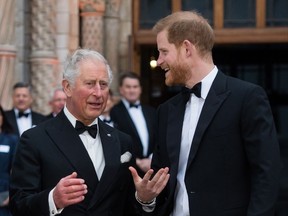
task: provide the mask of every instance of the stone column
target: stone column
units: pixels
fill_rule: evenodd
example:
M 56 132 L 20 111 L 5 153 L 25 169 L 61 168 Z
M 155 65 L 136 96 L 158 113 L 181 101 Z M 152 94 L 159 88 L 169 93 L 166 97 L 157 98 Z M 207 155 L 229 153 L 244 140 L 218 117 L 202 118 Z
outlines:
M 119 90 L 118 89 L 118 76 L 119 72 L 118 70 L 119 48 L 119 44 L 120 40 L 119 35 L 119 28 L 120 24 L 119 17 L 119 10 L 121 2 L 121 0 L 106 0 L 106 4 L 104 32 L 105 36 L 104 48 L 104 54 L 106 57 L 111 68 L 112 69 L 114 78 L 112 83 L 111 88 L 114 93 Z
M 33 108 L 34 110 L 47 115 L 50 111 L 50 107 L 48 106 L 49 98 L 49 94 L 52 88 L 54 88 L 56 84 L 55 78 L 56 76 L 58 63 L 55 52 L 56 47 L 55 42 L 55 0 L 32 0 L 31 3 L 31 35 L 31 54 L 30 58 L 31 64 L 31 83 L 33 91 L 33 95 L 34 99 Z
M 11 86 L 14 84 L 13 81 L 15 66 L 16 51 L 15 42 L 15 0 L 0 0 L 0 24 L 1 22 L 0 29 L 0 103 L 5 110 L 12 108 Z
M 81 20 L 81 47 L 84 48 L 89 48 L 97 51 L 103 54 L 103 17 L 105 9 L 105 0 L 80 0 L 79 5 L 81 13 L 80 12 Z

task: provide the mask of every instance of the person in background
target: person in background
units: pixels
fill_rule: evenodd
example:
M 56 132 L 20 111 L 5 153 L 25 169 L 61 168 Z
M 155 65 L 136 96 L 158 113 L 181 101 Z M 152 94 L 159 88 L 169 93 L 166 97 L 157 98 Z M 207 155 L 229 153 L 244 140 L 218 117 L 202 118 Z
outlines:
M 148 215 L 167 216 L 178 216 L 182 215 L 201 216 L 273 216 L 278 191 L 281 166 L 278 139 L 268 98 L 263 88 L 254 84 L 228 76 L 221 72 L 213 62 L 212 53 L 214 42 L 214 34 L 213 30 L 205 18 L 195 11 L 182 11 L 171 14 L 157 22 L 153 29 L 157 35 L 157 45 L 159 53 L 157 63 L 165 72 L 165 82 L 167 86 L 183 85 L 183 91 L 159 106 L 158 118 L 157 144 L 153 154 L 152 169 L 148 171 L 142 179 L 133 167 L 129 167 L 137 190 L 136 197 Z M 153 171 L 157 173 L 151 178 Z
M 151 156 L 154 146 L 155 140 L 156 118 L 156 109 L 148 105 L 140 104 L 140 98 L 142 91 L 140 81 L 140 77 L 135 73 L 131 72 L 127 72 L 120 75 L 119 84 L 119 92 L 121 96 L 121 100 L 111 109 L 110 115 L 115 127 L 131 136 L 133 140 L 135 151 L 137 167 L 138 167 L 138 172 L 143 174 L 150 169 L 151 160 Z
M 77 49 L 67 61 L 63 76 L 62 86 L 67 96 L 66 104 L 63 110 L 55 117 L 38 125 L 30 130 L 24 132 L 20 139 L 12 169 L 10 189 L 10 206 L 13 216 L 37 216 L 41 215 L 82 216 L 96 215 L 125 216 L 136 216 L 137 212 L 133 180 L 128 167 L 135 166 L 135 159 L 133 155 L 132 140 L 129 136 L 106 124 L 98 118 L 105 108 L 109 93 L 109 86 L 112 81 L 112 72 L 105 58 L 98 52 L 86 49 Z
M 16 135 L 13 133 L 13 129 L 12 127 L 7 120 L 7 119 L 1 105 L 0 106 L 0 215 L 3 216 L 10 216 L 11 214 L 8 207 L 9 201 L 9 180 L 12 164 L 14 157 L 17 143 L 18 139 Z
M 50 107 L 51 105 L 52 112 L 48 115 L 45 117 L 48 119 L 55 117 L 64 107 L 66 102 L 67 97 L 65 93 L 62 88 L 58 88 L 54 89 L 51 99 L 49 102 Z
M 20 137 L 23 132 L 30 128 L 34 127 L 45 119 L 45 116 L 39 113 L 32 110 L 31 107 L 33 100 L 31 92 L 31 88 L 28 84 L 20 82 L 16 83 L 13 87 L 12 100 L 13 98 L 13 109 L 6 111 L 5 112 L 8 121 L 12 126 L 15 133 L 16 134 Z
M 114 102 L 113 93 L 111 89 L 109 89 L 109 95 L 107 101 L 106 107 L 105 108 L 101 115 L 99 117 L 102 121 L 111 126 L 114 127 L 114 124 L 110 116 L 110 112 L 113 106 L 114 106 Z

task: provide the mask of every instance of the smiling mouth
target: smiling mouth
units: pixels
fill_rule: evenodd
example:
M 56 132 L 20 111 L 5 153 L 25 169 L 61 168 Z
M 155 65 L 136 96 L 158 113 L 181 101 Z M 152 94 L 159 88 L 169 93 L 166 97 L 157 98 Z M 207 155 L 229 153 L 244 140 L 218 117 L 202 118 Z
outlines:
M 164 71 L 167 72 L 171 69 L 169 68 L 163 68 Z

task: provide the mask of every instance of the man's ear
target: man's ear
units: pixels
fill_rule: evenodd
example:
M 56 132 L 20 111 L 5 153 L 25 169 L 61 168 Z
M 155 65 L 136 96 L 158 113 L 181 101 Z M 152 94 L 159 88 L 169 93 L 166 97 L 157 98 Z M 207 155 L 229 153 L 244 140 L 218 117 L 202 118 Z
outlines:
M 62 83 L 63 90 L 67 96 L 68 97 L 70 97 L 72 94 L 71 90 L 71 86 L 69 82 L 67 80 L 63 80 Z
M 186 40 L 184 40 L 182 44 L 183 48 L 185 49 L 185 53 L 186 57 L 188 57 L 192 55 L 191 45 L 192 47 L 192 45 L 190 41 Z
M 186 57 L 187 57 L 191 56 L 193 53 L 194 48 L 195 50 L 195 46 L 188 40 L 184 40 L 182 44 L 183 48 L 184 46 Z

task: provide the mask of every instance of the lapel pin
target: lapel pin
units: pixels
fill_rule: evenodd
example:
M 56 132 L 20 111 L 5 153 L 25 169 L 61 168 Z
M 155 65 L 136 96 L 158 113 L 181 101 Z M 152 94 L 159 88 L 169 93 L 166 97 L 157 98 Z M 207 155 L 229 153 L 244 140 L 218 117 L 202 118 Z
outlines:
M 107 134 L 107 136 L 111 137 L 111 134 Z

